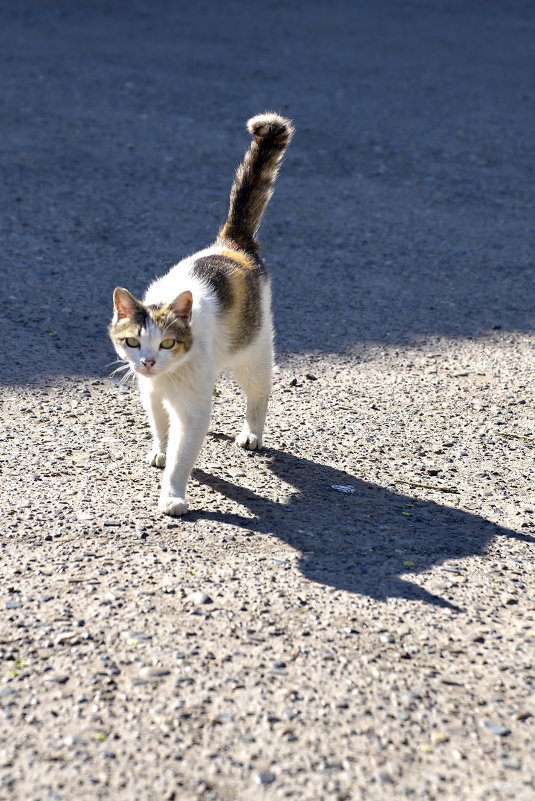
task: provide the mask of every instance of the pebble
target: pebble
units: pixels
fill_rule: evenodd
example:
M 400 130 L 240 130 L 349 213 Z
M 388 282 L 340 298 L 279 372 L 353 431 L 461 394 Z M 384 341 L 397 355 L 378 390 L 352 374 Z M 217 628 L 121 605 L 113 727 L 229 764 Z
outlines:
M 380 638 L 381 642 L 389 644 L 395 643 L 396 639 L 394 635 L 390 632 L 386 632 L 386 633 L 381 634 Z
M 22 607 L 22 602 L 14 600 L 9 600 L 5 602 L 5 608 L 9 610 L 13 610 L 18 609 Z
M 433 731 L 431 734 L 431 740 L 434 745 L 446 743 L 449 742 L 450 738 L 449 734 L 447 732 L 439 731 Z
M 383 783 L 387 783 L 391 784 L 395 783 L 393 778 L 389 772 L 385 770 L 379 770 L 378 773 L 378 779 Z
M 258 785 L 262 786 L 266 786 L 272 784 L 275 780 L 275 776 L 272 772 L 268 771 L 263 771 L 255 774 L 255 781 Z
M 132 630 L 126 630 L 121 633 L 121 637 L 126 640 L 130 644 L 142 642 L 146 642 L 151 640 L 151 636 L 144 633 Z
M 521 770 L 522 766 L 520 761 L 512 760 L 504 760 L 502 763 L 503 767 L 510 770 L 514 770 L 517 771 Z
M 228 468 L 226 472 L 231 476 L 235 478 L 240 477 L 242 477 L 246 475 L 244 471 L 242 469 L 238 468 L 230 467 L 232 468 Z
M 273 558 L 271 561 L 275 564 L 277 564 L 287 569 L 290 567 L 290 563 L 288 560 L 284 559 L 279 559 Z
M 88 741 L 84 738 L 80 736 L 66 736 L 64 741 L 67 746 L 73 746 L 77 745 L 82 746 L 86 746 Z
M 58 634 L 55 638 L 55 643 L 59 645 L 67 642 L 72 645 L 80 644 L 80 634 L 72 632 L 65 632 Z
M 196 591 L 187 596 L 186 601 L 195 605 L 201 605 L 206 604 L 213 603 L 212 599 L 209 595 L 202 591 Z
M 139 672 L 141 677 L 143 678 L 158 679 L 170 675 L 171 671 L 167 668 L 155 666 L 145 666 L 141 667 Z
M 349 485 L 342 485 L 335 484 L 331 485 L 331 489 L 332 488 L 339 492 L 346 494 L 351 494 L 355 493 L 355 489 L 353 486 Z
M 70 676 L 66 674 L 48 673 L 44 676 L 43 680 L 47 682 L 55 683 L 60 684 L 65 684 L 69 680 Z
M 488 732 L 497 736 L 505 737 L 511 733 L 509 729 L 501 723 L 487 720 L 482 721 L 482 725 Z

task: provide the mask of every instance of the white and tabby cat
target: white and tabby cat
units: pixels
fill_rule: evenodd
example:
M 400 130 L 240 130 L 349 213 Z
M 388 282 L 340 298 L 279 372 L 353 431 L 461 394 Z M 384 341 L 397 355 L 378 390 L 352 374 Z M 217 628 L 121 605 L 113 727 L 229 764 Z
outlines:
M 153 437 L 147 459 L 152 466 L 165 467 L 159 506 L 167 515 L 179 515 L 187 512 L 186 485 L 209 426 L 213 388 L 217 375 L 224 369 L 231 369 L 247 399 L 246 420 L 235 442 L 242 447 L 252 449 L 260 448 L 271 385 L 273 350 L 270 279 L 260 258 L 256 234 L 265 208 L 271 196 L 281 158 L 293 135 L 293 127 L 289 120 L 272 112 L 250 118 L 247 127 L 253 138 L 236 173 L 231 191 L 229 213 L 214 245 L 183 260 L 149 286 L 142 301 L 137 299 L 125 288 L 116 288 L 114 292 L 114 314 L 109 333 L 118 354 L 136 376 Z

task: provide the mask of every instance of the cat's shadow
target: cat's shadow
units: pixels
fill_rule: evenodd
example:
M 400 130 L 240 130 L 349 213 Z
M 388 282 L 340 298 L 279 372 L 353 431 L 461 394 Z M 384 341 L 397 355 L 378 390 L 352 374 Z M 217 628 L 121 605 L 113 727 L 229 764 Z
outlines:
M 512 541 L 534 543 L 535 538 L 494 524 L 482 517 L 432 501 L 416 499 L 384 488 L 342 471 L 276 449 L 266 448 L 262 452 L 274 474 L 295 490 L 288 501 L 280 503 L 198 468 L 193 471 L 193 478 L 248 510 L 253 517 L 236 513 L 205 510 L 191 513 L 189 519 L 203 518 L 240 527 L 256 533 L 275 536 L 300 552 L 299 566 L 304 576 L 314 582 L 381 600 L 396 597 L 420 601 L 457 610 L 454 587 L 436 596 L 408 578 L 450 560 L 462 570 L 462 559 L 467 556 L 484 554 L 495 537 L 506 537 Z M 444 572 L 445 584 L 450 583 L 451 573 Z M 351 487 L 355 492 L 345 492 L 335 487 Z M 224 435 L 211 435 L 220 440 L 231 440 Z

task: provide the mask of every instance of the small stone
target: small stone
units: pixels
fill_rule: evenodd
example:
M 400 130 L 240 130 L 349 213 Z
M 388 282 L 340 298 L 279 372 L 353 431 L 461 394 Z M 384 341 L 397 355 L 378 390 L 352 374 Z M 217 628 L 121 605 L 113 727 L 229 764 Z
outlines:
M 505 737 L 511 733 L 509 729 L 502 724 L 494 721 L 484 720 L 482 723 L 482 725 L 488 732 L 497 736 Z
M 71 645 L 76 645 L 80 643 L 80 635 L 76 633 L 72 632 L 66 632 L 58 634 L 55 638 L 55 643 L 59 645 L 59 644 L 68 643 Z
M 431 734 L 431 740 L 434 745 L 442 744 L 449 742 L 450 738 L 449 734 L 447 732 L 439 731 L 433 731 Z
M 240 477 L 242 477 L 246 475 L 244 471 L 242 469 L 238 468 L 230 467 L 232 468 L 228 468 L 226 472 L 231 476 L 235 478 Z
M 289 385 L 293 387 L 293 386 L 297 386 L 298 383 L 296 377 L 292 378 L 289 384 Z
M 262 771 L 255 775 L 255 780 L 258 785 L 262 786 L 266 786 L 272 784 L 275 780 L 275 776 L 272 772 L 268 771 Z
M 139 673 L 142 678 L 159 679 L 164 677 L 170 675 L 171 671 L 167 668 L 155 666 L 145 666 L 140 669 Z
M 150 640 L 151 636 L 146 634 L 142 632 L 138 632 L 134 630 L 126 630 L 121 633 L 121 637 L 126 640 L 128 645 L 135 645 L 141 642 L 145 642 Z
M 390 773 L 387 771 L 383 769 L 384 770 L 379 770 L 378 775 L 378 779 L 383 783 L 385 783 L 394 784 L 394 780 Z
M 288 560 L 284 559 L 278 559 L 274 558 L 271 560 L 274 564 L 278 564 L 286 569 L 290 568 L 290 563 Z
M 213 603 L 212 598 L 203 591 L 196 591 L 187 596 L 186 601 L 195 605 L 201 605 L 206 604 Z
M 513 605 L 518 604 L 518 598 L 515 597 L 510 595 L 504 595 L 506 596 L 502 596 L 502 601 L 504 605 Z
M 66 674 L 48 673 L 44 676 L 44 681 L 49 682 L 60 684 L 65 684 L 69 680 L 70 676 Z
M 433 772 L 423 771 L 421 775 L 426 780 L 435 784 L 438 784 L 443 781 L 442 776 Z
M 353 486 L 349 485 L 341 485 L 335 484 L 330 486 L 332 488 L 339 492 L 346 494 L 351 494 L 355 493 L 355 489 Z
M 314 375 L 309 373 L 307 373 L 305 377 L 309 380 L 314 381 L 318 380 L 316 379 L 318 378 Z
M 520 762 L 515 760 L 504 760 L 502 763 L 503 767 L 506 769 L 518 771 L 521 770 L 522 766 Z
M 18 609 L 22 607 L 22 602 L 15 600 L 10 599 L 5 602 L 5 608 L 8 610 L 13 610 Z
M 83 746 L 87 745 L 87 741 L 84 737 L 73 735 L 75 736 L 69 736 L 65 737 L 64 741 L 67 746 L 77 746 L 75 745 Z
M 396 642 L 395 636 L 390 632 L 385 632 L 387 633 L 383 633 L 380 637 L 381 642 L 388 644 L 392 644 Z

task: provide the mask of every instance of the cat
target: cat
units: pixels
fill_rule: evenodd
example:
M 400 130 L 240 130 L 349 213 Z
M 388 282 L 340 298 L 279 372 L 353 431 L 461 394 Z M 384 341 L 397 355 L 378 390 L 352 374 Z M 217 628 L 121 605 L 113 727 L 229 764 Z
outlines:
M 253 139 L 235 173 L 231 190 L 228 216 L 213 245 L 182 260 L 150 285 L 141 301 L 124 288 L 118 287 L 113 292 L 114 311 L 109 333 L 117 354 L 137 380 L 142 403 L 146 411 L 152 435 L 152 446 L 146 458 L 151 466 L 165 467 L 158 507 L 165 514 L 176 516 L 187 513 L 186 485 L 209 427 L 213 390 L 216 378 L 223 369 L 230 369 L 246 397 L 246 418 L 242 429 L 236 438 L 237 445 L 252 450 L 261 448 L 273 369 L 273 335 L 270 279 L 259 254 L 260 249 L 256 236 L 265 208 L 272 194 L 281 159 L 294 134 L 291 120 L 274 113 L 264 113 L 251 118 L 246 125 Z

